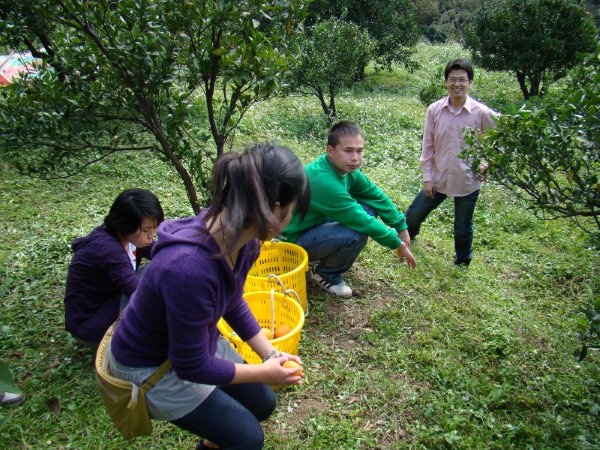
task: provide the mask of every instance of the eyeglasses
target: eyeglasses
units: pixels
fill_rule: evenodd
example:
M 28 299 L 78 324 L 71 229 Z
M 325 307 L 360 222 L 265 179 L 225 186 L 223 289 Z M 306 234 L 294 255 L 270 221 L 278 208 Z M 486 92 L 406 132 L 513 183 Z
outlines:
M 452 84 L 456 83 L 465 84 L 469 82 L 469 79 L 465 77 L 457 78 L 451 77 L 447 79 L 447 83 Z

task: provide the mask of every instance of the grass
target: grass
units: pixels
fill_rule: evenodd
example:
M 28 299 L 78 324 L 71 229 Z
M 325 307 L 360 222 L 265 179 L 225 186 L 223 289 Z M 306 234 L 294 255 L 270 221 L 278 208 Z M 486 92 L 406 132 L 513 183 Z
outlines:
M 539 220 L 499 187 L 489 184 L 483 189 L 476 213 L 475 261 L 467 271 L 452 268 L 451 203 L 445 204 L 431 215 L 413 249 L 420 266 L 413 271 L 395 261 L 391 252 L 370 241 L 347 277 L 363 295 L 342 301 L 326 295 L 308 283 L 310 308 L 300 346 L 308 384 L 279 392 L 279 408 L 266 424 L 266 449 L 483 449 L 588 449 L 600 447 L 600 360 L 596 351 L 579 364 L 572 354 L 578 346 L 577 329 L 586 300 L 585 285 L 599 295 L 598 250 L 569 222 Z M 153 436 L 130 442 L 124 441 L 110 422 L 97 394 L 91 354 L 80 348 L 64 331 L 62 300 L 71 240 L 99 224 L 118 191 L 140 185 L 157 193 L 169 218 L 191 214 L 181 183 L 172 170 L 150 156 L 121 156 L 93 166 L 74 178 L 46 182 L 23 177 L 0 163 L 0 251 L 9 251 L 0 275 L 0 352 L 29 401 L 17 408 L 1 410 L 0 448 L 48 449 L 193 448 L 196 438 L 167 423 L 156 422 Z M 418 160 L 425 107 L 417 99 L 418 90 L 448 57 L 460 52 L 456 47 L 420 46 L 418 56 L 423 66 L 418 72 L 370 73 L 365 82 L 338 98 L 340 117 L 359 121 L 367 134 L 365 170 L 404 211 L 420 187 Z M 323 152 L 327 125 L 315 99 L 291 98 L 260 104 L 243 122 L 234 147 L 259 139 L 275 140 L 292 147 L 305 162 Z M 519 97 L 515 82 L 507 83 L 507 74 L 481 73 L 480 93 L 488 99 Z

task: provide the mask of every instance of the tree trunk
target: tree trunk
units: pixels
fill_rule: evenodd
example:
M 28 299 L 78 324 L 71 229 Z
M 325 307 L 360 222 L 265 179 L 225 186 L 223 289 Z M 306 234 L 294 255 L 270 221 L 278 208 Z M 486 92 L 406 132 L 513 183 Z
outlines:
M 213 136 L 215 141 L 217 153 L 216 155 L 218 159 L 223 153 L 224 151 L 224 146 L 226 141 L 226 137 L 222 134 L 217 134 Z
M 329 116 L 330 110 L 329 105 L 328 107 L 327 103 L 324 98 L 324 94 L 322 90 L 323 89 L 318 88 L 316 90 L 315 88 L 317 98 L 318 98 L 322 108 L 326 116 Z
M 330 113 L 329 116 L 331 123 L 336 116 L 337 116 L 337 112 L 335 100 L 335 88 L 334 86 L 330 84 L 329 89 L 330 96 L 329 103 L 329 109 Z
M 194 183 L 190 175 L 181 162 L 175 155 L 172 150 L 161 129 L 160 135 L 156 135 L 157 139 L 160 143 L 163 153 L 175 168 L 185 187 L 186 193 L 194 214 L 198 214 L 201 208 Z
M 219 62 L 221 58 L 214 51 L 210 59 L 212 59 L 211 72 L 203 77 L 206 104 L 209 124 L 211 132 L 217 148 L 217 159 L 223 153 L 224 143 L 223 137 L 219 131 L 216 121 L 214 106 L 214 97 L 217 83 Z M 212 37 L 213 49 L 219 49 L 223 31 L 213 26 L 212 29 Z
M 520 71 L 516 71 L 516 74 L 517 78 L 520 88 L 525 100 L 528 100 L 530 97 L 530 95 L 526 85 L 526 78 L 524 73 Z
M 529 75 L 530 85 L 530 89 L 529 91 L 530 97 L 537 96 L 541 95 L 540 94 L 540 76 L 538 75 Z
M 194 214 L 200 213 L 200 206 L 195 185 L 190 175 L 184 166 L 174 153 L 161 125 L 159 119 L 154 113 L 152 109 L 147 102 L 142 102 L 142 108 L 147 121 L 147 125 L 161 146 L 162 152 L 175 168 L 185 187 L 186 193 Z

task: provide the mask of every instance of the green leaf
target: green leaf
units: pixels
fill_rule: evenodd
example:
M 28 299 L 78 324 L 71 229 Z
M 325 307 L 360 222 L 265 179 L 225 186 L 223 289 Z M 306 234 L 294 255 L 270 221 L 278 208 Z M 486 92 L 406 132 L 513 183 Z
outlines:
M 4 361 L 0 360 L 0 392 L 8 392 L 17 394 L 22 392 L 21 391 L 14 382 L 12 375 L 8 366 Z

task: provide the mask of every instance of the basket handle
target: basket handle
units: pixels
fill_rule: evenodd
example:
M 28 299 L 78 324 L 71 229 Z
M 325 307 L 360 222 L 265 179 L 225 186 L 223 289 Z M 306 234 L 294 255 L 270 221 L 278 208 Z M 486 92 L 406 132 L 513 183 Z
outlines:
M 275 289 L 272 288 L 270 292 L 270 329 L 272 338 L 274 338 L 275 334 L 275 313 L 274 309 L 275 299 L 274 301 L 275 293 Z
M 237 347 L 236 343 L 234 338 L 238 336 L 236 332 L 232 330 L 229 334 L 229 336 L 227 336 L 223 335 L 223 336 L 230 345 L 233 345 Z
M 283 294 L 293 298 L 302 306 L 302 303 L 298 293 L 292 289 L 286 289 L 285 284 L 281 281 L 280 277 L 275 274 L 268 274 L 266 278 L 273 280 L 282 288 Z M 271 303 L 273 304 L 274 289 L 271 289 Z M 307 309 L 304 314 L 306 318 L 308 315 L 308 301 L 307 303 Z

